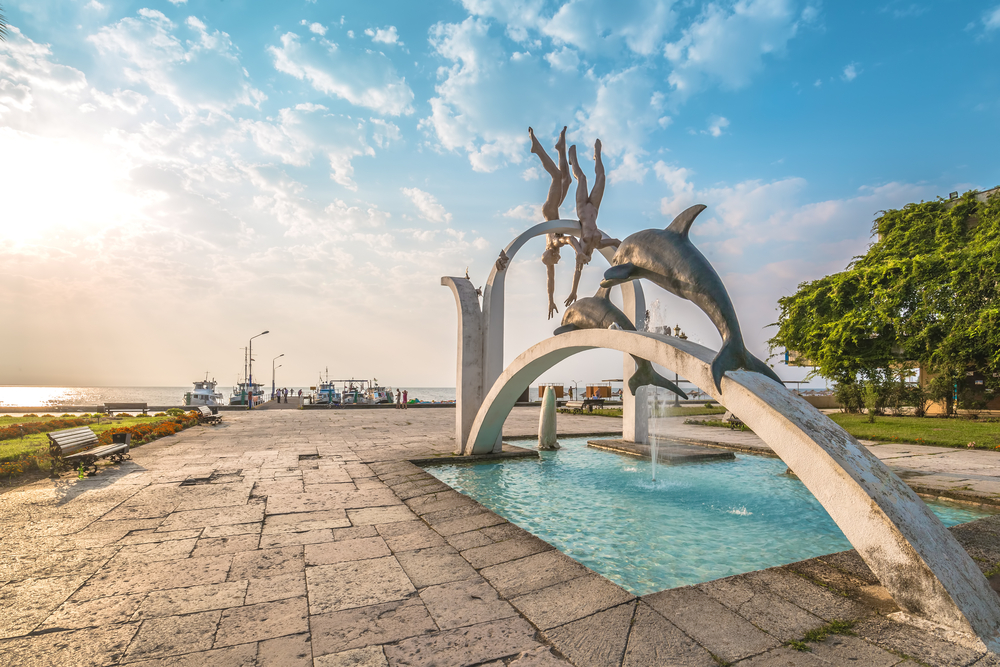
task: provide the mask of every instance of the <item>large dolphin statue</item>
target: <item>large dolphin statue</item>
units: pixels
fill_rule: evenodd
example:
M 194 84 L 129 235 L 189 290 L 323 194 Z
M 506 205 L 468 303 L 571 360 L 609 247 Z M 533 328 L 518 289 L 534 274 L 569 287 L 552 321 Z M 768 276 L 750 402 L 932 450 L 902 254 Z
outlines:
M 623 240 L 612 259 L 612 267 L 605 272 L 601 287 L 606 288 L 637 278 L 645 278 L 674 294 L 696 304 L 707 314 L 722 336 L 723 344 L 711 365 L 714 384 L 721 393 L 721 378 L 727 370 L 745 369 L 763 374 L 777 381 L 782 382 L 771 368 L 751 354 L 745 347 L 734 306 L 721 279 L 708 260 L 689 240 L 689 229 L 694 220 L 707 206 L 695 205 L 680 213 L 665 230 L 651 229 L 634 233 Z
M 577 300 L 564 313 L 561 326 L 554 331 L 556 335 L 580 329 L 607 329 L 616 326 L 621 329 L 635 331 L 635 327 L 625 314 L 612 303 L 608 297 L 610 288 L 600 288 L 594 296 Z M 637 366 L 636 371 L 629 380 L 629 392 L 634 396 L 639 387 L 649 385 L 662 387 L 687 399 L 687 395 L 677 385 L 655 372 L 650 362 L 633 356 Z

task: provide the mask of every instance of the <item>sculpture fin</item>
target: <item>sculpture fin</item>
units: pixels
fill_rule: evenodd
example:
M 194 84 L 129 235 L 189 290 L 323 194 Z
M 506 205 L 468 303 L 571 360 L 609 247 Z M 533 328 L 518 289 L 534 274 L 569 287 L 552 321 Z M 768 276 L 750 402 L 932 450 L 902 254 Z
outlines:
M 637 366 L 636 372 L 632 376 L 629 381 L 629 387 L 630 393 L 634 396 L 638 387 L 650 385 L 661 387 L 677 394 L 685 399 L 689 398 L 684 391 L 680 389 L 677 385 L 655 372 L 650 362 L 633 356 Z
M 676 233 L 686 239 L 688 236 L 689 230 L 696 217 L 707 208 L 705 205 L 698 204 L 685 210 L 675 217 L 671 224 L 665 229 Z
M 604 277 L 600 285 L 603 288 L 608 288 L 621 283 L 626 282 L 632 279 L 632 273 L 635 268 L 632 262 L 622 264 L 613 266 L 606 270 Z
M 574 324 L 568 324 L 559 327 L 553 331 L 553 335 L 558 335 L 577 330 L 580 328 Z
M 712 362 L 711 366 L 713 381 L 717 390 L 721 393 L 721 380 L 725 371 L 743 369 L 762 374 L 779 383 L 783 383 L 773 370 L 766 364 L 749 353 L 740 341 L 730 339 L 722 347 Z

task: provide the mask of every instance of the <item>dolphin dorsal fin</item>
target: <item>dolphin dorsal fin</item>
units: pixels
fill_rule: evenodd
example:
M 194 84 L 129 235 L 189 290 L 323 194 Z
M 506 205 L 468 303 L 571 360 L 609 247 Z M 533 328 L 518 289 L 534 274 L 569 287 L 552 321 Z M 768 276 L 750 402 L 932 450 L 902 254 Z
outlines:
M 675 217 L 671 223 L 666 229 L 680 235 L 686 239 L 690 228 L 695 219 L 707 206 L 699 204 L 685 210 Z

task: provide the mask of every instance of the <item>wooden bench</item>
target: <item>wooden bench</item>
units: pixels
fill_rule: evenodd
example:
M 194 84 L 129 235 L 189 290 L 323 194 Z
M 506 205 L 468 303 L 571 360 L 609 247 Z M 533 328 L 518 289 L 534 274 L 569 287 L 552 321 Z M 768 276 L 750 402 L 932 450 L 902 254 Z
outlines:
M 207 406 L 198 406 L 195 410 L 201 414 L 199 418 L 203 423 L 217 424 L 221 423 L 222 417 L 214 412 Z
M 97 434 L 88 427 L 81 427 L 51 432 L 47 435 L 50 441 L 50 453 L 56 461 L 53 466 L 53 475 L 63 466 L 74 467 L 81 465 L 93 468 L 91 474 L 96 473 L 96 461 L 107 456 L 117 463 L 129 458 L 130 433 L 117 433 L 112 435 L 114 441 L 111 445 L 100 446 Z
M 112 416 L 114 412 L 137 412 L 141 411 L 143 415 L 146 415 L 148 411 L 147 403 L 104 403 L 106 413 L 110 416 Z
M 565 404 L 566 407 L 572 409 L 582 409 L 591 412 L 594 407 L 602 408 L 604 404 L 604 398 L 588 398 L 581 401 L 567 401 Z

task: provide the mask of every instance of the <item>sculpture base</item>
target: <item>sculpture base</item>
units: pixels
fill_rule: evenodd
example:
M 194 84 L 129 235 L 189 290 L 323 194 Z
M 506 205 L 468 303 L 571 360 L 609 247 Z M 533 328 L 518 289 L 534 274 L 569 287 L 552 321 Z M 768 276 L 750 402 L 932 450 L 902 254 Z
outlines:
M 657 456 L 657 461 L 661 463 L 684 463 L 719 460 L 735 460 L 735 454 L 731 451 L 705 447 L 701 447 L 664 438 L 659 441 Z M 619 439 L 612 440 L 589 440 L 587 446 L 645 459 L 651 459 L 650 445 L 632 442 Z

